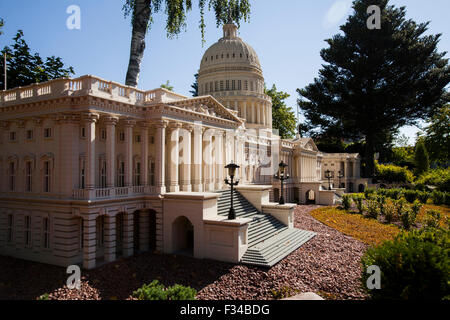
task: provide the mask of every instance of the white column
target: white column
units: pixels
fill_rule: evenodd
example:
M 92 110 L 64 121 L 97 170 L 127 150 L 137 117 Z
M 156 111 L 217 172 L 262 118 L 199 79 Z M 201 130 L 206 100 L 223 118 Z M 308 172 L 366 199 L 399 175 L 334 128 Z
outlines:
M 204 145 L 203 152 L 204 171 L 205 187 L 205 191 L 214 191 L 214 178 L 212 174 L 213 163 L 212 158 L 212 137 L 213 133 L 212 130 L 206 130 L 204 135 L 203 138 Z
M 178 172 L 179 166 L 179 136 L 181 125 L 180 123 L 172 123 L 169 125 L 170 131 L 170 139 L 169 144 L 170 142 L 169 173 L 170 180 L 169 189 L 170 192 L 180 192 L 179 183 L 179 170 Z
M 84 237 L 83 241 L 84 245 L 83 252 L 83 268 L 88 269 L 92 269 L 96 267 L 96 247 L 97 243 L 96 242 L 96 215 L 90 215 L 82 217 L 83 221 L 83 229 Z
M 244 118 L 248 123 L 247 112 L 247 103 L 248 102 L 244 101 L 243 104 L 242 118 Z
M 238 108 L 238 101 L 235 100 L 234 103 L 234 110 L 236 111 L 240 110 Z
M 106 215 L 104 221 L 105 224 L 104 229 L 105 234 L 104 245 L 105 249 L 104 254 L 106 263 L 107 262 L 111 262 L 115 260 L 116 258 L 116 216 L 114 215 L 112 216 Z
M 148 251 L 149 249 L 149 240 L 150 242 L 149 235 L 150 230 L 149 227 L 150 214 L 149 210 L 144 209 L 139 211 L 139 247 L 140 251 Z
M 251 123 L 254 124 L 256 123 L 256 117 L 255 102 L 252 102 L 251 113 Z
M 156 140 L 155 138 L 156 146 L 156 161 L 155 165 L 156 169 L 155 174 L 156 185 L 158 189 L 158 193 L 162 194 L 166 192 L 165 181 L 165 137 L 166 133 L 165 133 L 168 122 L 166 121 L 159 121 L 155 123 L 156 129 Z
M 215 190 L 222 190 L 223 186 L 224 178 L 224 170 L 223 151 L 223 136 L 224 132 L 220 131 L 216 131 L 215 140 L 215 152 L 216 162 L 215 164 L 216 168 L 215 173 L 216 171 L 215 184 Z
M 183 157 L 181 165 L 182 167 L 181 187 L 182 191 L 187 192 L 192 192 L 191 169 L 191 161 L 192 157 L 191 152 L 192 145 L 192 140 L 191 138 L 194 127 L 192 126 L 187 126 L 183 128 L 183 148 L 182 146 L 183 152 Z
M 133 255 L 134 243 L 133 235 L 134 231 L 133 218 L 134 218 L 133 213 L 124 213 L 123 218 L 123 255 L 124 257 L 128 257 Z
M 86 156 L 87 160 L 86 167 L 87 165 L 86 172 L 86 190 L 95 190 L 95 175 L 96 153 L 95 149 L 96 137 L 95 138 L 96 130 L 96 123 L 99 117 L 97 114 L 90 114 L 85 114 L 84 120 L 86 127 L 86 147 L 87 145 Z
M 125 145 L 126 149 L 125 162 L 125 186 L 127 187 L 131 187 L 132 185 L 133 169 L 133 128 L 136 123 L 135 121 L 131 120 L 126 120 L 125 123 Z
M 116 184 L 115 185 L 116 169 L 116 163 L 115 165 L 116 159 L 115 151 L 116 141 L 116 126 L 118 122 L 118 118 L 114 117 L 108 117 L 105 122 L 106 124 L 106 158 L 107 174 L 106 178 L 107 184 L 107 188 L 114 188 Z
M 142 127 L 141 132 L 141 184 L 144 186 L 148 186 L 149 183 L 148 179 L 149 171 L 149 160 L 148 162 L 149 154 L 149 147 L 148 149 L 149 141 L 148 137 L 149 135 L 149 125 L 146 123 L 141 124 Z
M 202 146 L 203 142 L 203 128 L 197 125 L 194 127 L 193 150 L 194 150 L 193 157 L 194 162 L 193 173 L 193 192 L 203 192 L 203 187 L 202 168 L 203 150 Z

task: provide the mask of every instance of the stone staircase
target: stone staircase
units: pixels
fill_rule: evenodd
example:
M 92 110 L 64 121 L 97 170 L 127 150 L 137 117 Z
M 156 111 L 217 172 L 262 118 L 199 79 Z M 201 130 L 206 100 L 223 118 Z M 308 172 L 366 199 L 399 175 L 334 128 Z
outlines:
M 249 201 L 238 192 L 234 190 L 234 206 L 237 218 L 249 218 L 253 220 L 249 225 L 248 234 L 248 248 L 241 261 L 243 264 L 254 265 L 264 267 L 271 267 L 283 259 L 297 249 L 316 235 L 315 233 L 298 229 L 290 229 L 281 222 L 272 216 L 263 214 L 256 209 Z M 221 194 L 218 203 L 218 215 L 227 217 L 230 206 L 230 190 L 217 192 Z

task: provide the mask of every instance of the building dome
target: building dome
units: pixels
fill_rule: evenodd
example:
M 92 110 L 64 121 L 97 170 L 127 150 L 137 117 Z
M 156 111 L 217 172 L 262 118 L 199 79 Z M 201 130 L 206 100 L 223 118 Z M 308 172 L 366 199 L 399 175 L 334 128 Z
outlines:
M 202 59 L 200 70 L 203 71 L 211 68 L 235 66 L 247 66 L 256 69 L 262 73 L 261 66 L 257 54 L 253 48 L 236 35 L 237 31 L 237 26 L 230 24 L 224 25 L 224 37 L 210 47 L 205 53 Z
M 271 99 L 264 93 L 264 79 L 261 66 L 257 55 L 254 49 L 237 36 L 237 26 L 231 23 L 223 25 L 223 37 L 209 48 L 204 54 L 200 65 L 198 81 L 198 85 L 199 95 L 211 95 L 228 108 L 235 111 L 237 115 L 246 121 L 247 127 L 266 128 L 271 128 Z

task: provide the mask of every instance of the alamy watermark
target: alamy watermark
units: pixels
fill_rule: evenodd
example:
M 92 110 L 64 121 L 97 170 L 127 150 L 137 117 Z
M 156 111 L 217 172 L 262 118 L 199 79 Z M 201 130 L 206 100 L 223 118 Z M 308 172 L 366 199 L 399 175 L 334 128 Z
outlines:
M 80 30 L 81 28 L 81 10 L 79 6 L 75 5 L 71 5 L 67 8 L 66 13 L 70 15 L 67 19 L 66 21 L 66 25 L 69 30 Z
M 81 270 L 79 266 L 75 265 L 69 265 L 66 271 L 67 274 L 71 274 L 68 278 L 66 282 L 67 288 L 71 290 L 75 289 L 80 291 L 81 287 Z
M 369 30 L 373 30 L 377 29 L 377 30 L 381 29 L 381 10 L 379 6 L 375 5 L 372 5 L 367 8 L 367 14 L 369 14 L 370 15 L 367 21 L 367 27 Z
M 378 266 L 374 265 L 367 267 L 367 274 L 371 275 L 367 280 L 366 284 L 368 289 L 372 290 L 376 289 L 377 290 L 381 289 L 381 270 Z

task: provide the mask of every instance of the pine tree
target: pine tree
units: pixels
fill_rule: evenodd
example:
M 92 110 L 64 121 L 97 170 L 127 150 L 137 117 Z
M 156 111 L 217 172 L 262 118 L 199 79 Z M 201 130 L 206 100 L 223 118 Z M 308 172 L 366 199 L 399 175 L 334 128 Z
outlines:
M 426 149 L 425 145 L 422 139 L 419 139 L 416 145 L 414 158 L 416 167 L 416 172 L 418 176 L 429 170 L 430 166 L 428 153 Z
M 326 62 L 314 82 L 303 89 L 297 89 L 300 96 L 299 104 L 307 120 L 307 124 L 322 134 L 351 141 L 365 141 L 366 176 L 374 176 L 374 153 L 382 150 L 385 145 L 390 143 L 400 128 L 406 125 L 416 125 L 419 119 L 424 119 L 430 116 L 450 98 L 446 88 L 450 80 L 450 69 L 444 53 L 438 53 L 437 48 L 441 35 L 424 35 L 428 28 L 429 23 L 418 23 L 406 19 L 406 9 L 388 5 L 389 0 L 354 0 L 353 5 L 354 12 L 341 28 L 342 32 L 327 40 L 329 46 L 321 51 L 321 57 Z M 368 30 L 367 23 L 369 16 L 367 10 L 370 5 L 378 5 L 381 9 L 381 29 Z

